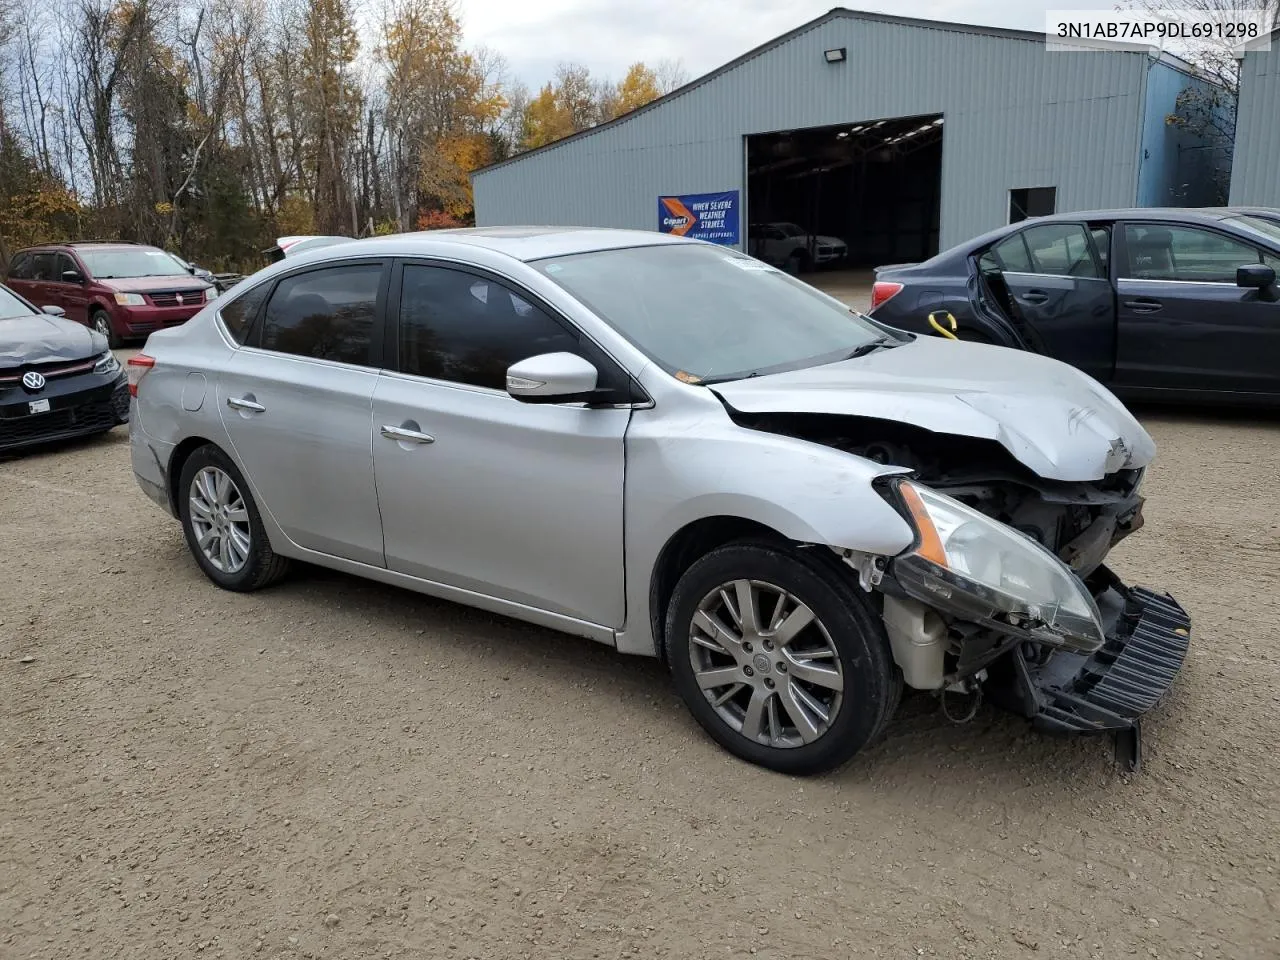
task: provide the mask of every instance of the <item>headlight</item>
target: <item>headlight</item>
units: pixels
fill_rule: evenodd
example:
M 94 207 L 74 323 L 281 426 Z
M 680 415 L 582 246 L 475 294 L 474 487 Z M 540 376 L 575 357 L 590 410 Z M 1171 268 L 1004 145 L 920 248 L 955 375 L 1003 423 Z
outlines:
M 131 293 L 115 293 L 114 298 L 117 304 L 128 306 L 140 306 L 145 305 L 145 299 L 141 294 Z
M 114 355 L 109 351 L 99 357 L 93 369 L 93 374 L 106 375 L 117 373 L 122 368 Z
M 215 300 L 219 296 L 219 292 L 216 287 L 211 287 L 206 290 L 205 300 L 207 302 Z
M 903 480 L 896 488 L 916 527 L 917 546 L 894 562 L 895 573 L 903 588 L 927 603 L 970 620 L 991 621 L 1015 627 L 1046 643 L 1091 653 L 1104 643 L 1105 637 L 1097 605 L 1079 578 L 1060 560 L 1036 541 L 964 504 L 922 485 Z

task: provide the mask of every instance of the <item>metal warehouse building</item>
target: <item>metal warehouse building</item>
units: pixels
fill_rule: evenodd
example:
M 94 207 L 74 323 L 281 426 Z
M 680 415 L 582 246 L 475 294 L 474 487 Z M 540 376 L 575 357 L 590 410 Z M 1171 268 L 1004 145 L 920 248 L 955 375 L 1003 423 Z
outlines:
M 1232 168 L 1230 203 L 1237 205 L 1280 207 L 1280 29 L 1271 34 L 1271 50 L 1246 49 L 1242 58 L 1240 76 L 1240 94 L 1237 115 L 1234 162 Z
M 728 214 L 716 239 L 748 250 L 769 223 L 800 223 L 806 231 L 843 238 L 849 245 L 849 264 L 874 264 L 919 259 L 983 231 L 1029 215 L 1089 208 L 1208 203 L 1211 153 L 1166 120 L 1180 92 L 1196 81 L 1179 61 L 1142 52 L 1047 52 L 1043 34 L 936 22 L 835 9 L 628 115 L 477 172 L 473 179 L 477 225 L 562 224 L 659 229 L 659 214 L 679 231 L 683 213 L 698 215 L 687 195 L 720 194 L 714 217 Z

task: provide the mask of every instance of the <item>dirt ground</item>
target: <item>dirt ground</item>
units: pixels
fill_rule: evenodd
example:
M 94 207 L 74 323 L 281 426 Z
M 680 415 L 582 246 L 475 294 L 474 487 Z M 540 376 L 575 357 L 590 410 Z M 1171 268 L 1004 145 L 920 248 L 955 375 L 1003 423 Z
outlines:
M 1113 555 L 1122 576 L 1169 588 L 1194 616 L 1193 651 L 1169 699 L 1148 721 L 1144 772 L 1119 774 L 1106 740 L 1051 740 L 986 707 L 964 727 L 949 725 L 927 696 L 908 697 L 886 740 L 837 774 L 807 781 L 777 775 L 734 761 L 702 734 L 677 700 L 661 666 L 592 644 L 334 573 L 305 568 L 276 588 L 246 597 L 216 590 L 190 560 L 178 528 L 133 485 L 125 431 L 0 465 L 0 957 L 564 958 L 1109 957 L 1280 957 L 1280 652 L 1277 648 L 1280 419 L 1145 413 L 1162 453 L 1148 480 L 1147 526 Z

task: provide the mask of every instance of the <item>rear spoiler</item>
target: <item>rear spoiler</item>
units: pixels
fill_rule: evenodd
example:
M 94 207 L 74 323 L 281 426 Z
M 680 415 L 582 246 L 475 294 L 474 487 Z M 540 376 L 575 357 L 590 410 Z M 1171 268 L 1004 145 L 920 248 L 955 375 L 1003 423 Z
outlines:
M 277 238 L 275 246 L 262 251 L 273 263 L 305 251 L 349 241 L 353 238 L 340 236 L 300 235 Z

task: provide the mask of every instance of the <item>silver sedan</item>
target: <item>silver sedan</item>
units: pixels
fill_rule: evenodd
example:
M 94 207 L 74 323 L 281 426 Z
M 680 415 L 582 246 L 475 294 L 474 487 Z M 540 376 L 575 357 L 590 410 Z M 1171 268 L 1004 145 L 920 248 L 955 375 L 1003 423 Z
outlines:
M 991 347 L 915 337 L 878 324 L 782 272 L 732 249 L 650 233 L 587 229 L 498 228 L 328 242 L 249 277 L 182 327 L 156 332 L 130 364 L 132 464 L 141 488 L 180 521 L 196 563 L 217 586 L 240 591 L 267 587 L 299 559 L 580 635 L 632 654 L 663 657 L 693 715 L 718 742 L 742 758 L 785 772 L 814 773 L 845 761 L 884 730 L 904 685 L 972 704 L 986 692 L 1050 730 L 1132 730 L 1172 681 L 1185 653 L 1186 619 L 1172 599 L 1126 588 L 1101 566 L 1109 547 L 1141 524 L 1139 482 L 1155 446 L 1121 404 L 1089 378 L 1055 361 Z M 1130 695 L 1122 704 L 1106 701 L 1108 671 L 1123 669 Z M 1165 646 L 1157 664 L 1139 641 L 1154 629 Z

